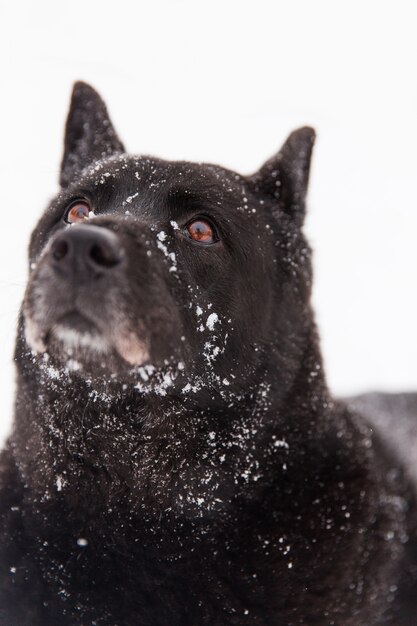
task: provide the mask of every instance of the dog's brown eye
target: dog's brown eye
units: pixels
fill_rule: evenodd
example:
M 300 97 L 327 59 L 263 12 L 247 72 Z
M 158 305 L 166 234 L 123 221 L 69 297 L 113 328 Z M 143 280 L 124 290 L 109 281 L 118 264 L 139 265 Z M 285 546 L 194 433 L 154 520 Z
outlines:
M 206 243 L 213 243 L 217 240 L 213 229 L 209 222 L 200 219 L 192 222 L 187 225 L 187 231 L 190 238 L 197 242 Z
M 67 212 L 65 219 L 70 224 L 84 221 L 84 220 L 89 218 L 92 210 L 90 204 L 84 201 L 77 201 L 71 206 Z

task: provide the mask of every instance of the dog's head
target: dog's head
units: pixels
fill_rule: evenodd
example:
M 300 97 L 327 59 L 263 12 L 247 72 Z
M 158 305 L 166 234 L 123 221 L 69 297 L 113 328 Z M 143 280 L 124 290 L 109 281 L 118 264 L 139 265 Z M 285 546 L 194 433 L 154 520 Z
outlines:
M 226 392 L 230 384 L 246 387 L 258 371 L 273 360 L 278 378 L 284 386 L 300 357 L 311 320 L 309 305 L 311 278 L 310 251 L 301 231 L 314 131 L 306 127 L 292 133 L 279 153 L 249 178 L 214 165 L 173 162 L 127 155 L 111 124 L 104 103 L 89 85 L 76 83 L 67 122 L 59 192 L 45 212 L 33 234 L 30 247 L 30 276 L 23 306 L 22 353 L 34 362 L 73 372 L 77 376 L 98 380 L 117 380 L 125 384 L 134 383 L 143 393 L 196 393 L 208 388 Z

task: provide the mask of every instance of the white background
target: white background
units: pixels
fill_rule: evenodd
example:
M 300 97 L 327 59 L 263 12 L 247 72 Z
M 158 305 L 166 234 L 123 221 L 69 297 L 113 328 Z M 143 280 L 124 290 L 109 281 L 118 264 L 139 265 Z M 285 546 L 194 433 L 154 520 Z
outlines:
M 0 166 L 1 179 L 0 278 L 0 438 L 10 425 L 13 381 L 12 352 L 16 317 L 25 282 L 27 237 L 49 198 L 56 190 L 64 124 L 72 82 L 78 78 L 91 82 L 107 101 L 113 121 L 129 150 L 168 158 L 217 162 L 248 174 L 274 153 L 291 130 L 306 123 L 315 126 L 318 135 L 312 172 L 306 229 L 315 252 L 315 303 L 330 387 L 339 395 L 370 389 L 393 390 L 417 390 L 417 202 L 416 198 L 417 148 L 417 47 L 415 1 L 328 0 L 230 1 L 167 0 L 106 2 L 94 0 L 17 1 L 0 4 L 0 61 L 1 65 Z

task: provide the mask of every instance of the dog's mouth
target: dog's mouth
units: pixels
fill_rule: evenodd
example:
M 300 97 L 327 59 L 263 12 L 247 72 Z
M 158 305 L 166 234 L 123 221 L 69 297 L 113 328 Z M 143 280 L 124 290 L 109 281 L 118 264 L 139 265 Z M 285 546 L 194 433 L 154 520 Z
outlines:
M 46 327 L 37 323 L 26 309 L 24 313 L 26 342 L 33 351 L 42 357 L 38 362 L 44 372 L 56 382 L 57 372 L 77 374 L 95 384 L 101 381 L 117 381 L 121 375 L 124 381 L 134 383 L 133 387 L 143 394 L 153 392 L 164 397 L 177 381 L 184 386 L 182 379 L 184 371 L 184 362 L 179 358 L 173 357 L 150 361 L 150 340 L 141 339 L 146 333 L 133 332 L 128 325 L 113 323 L 100 318 L 94 319 L 87 313 L 72 309 L 58 317 Z M 55 369 L 49 367 L 52 356 Z
M 81 335 L 86 334 L 93 334 L 98 332 L 97 323 L 88 318 L 87 315 L 76 310 L 73 310 L 68 313 L 64 314 L 58 321 L 54 326 L 58 328 L 61 327 L 65 328 L 67 327 L 73 329 L 74 332 Z
M 25 318 L 25 333 L 27 342 L 33 351 L 37 353 L 51 353 L 65 359 L 75 359 L 83 363 L 101 361 L 103 365 L 117 361 L 125 362 L 129 367 L 145 365 L 149 358 L 149 350 L 148 343 L 123 325 L 111 324 L 107 327 L 100 320 L 93 319 L 84 312 L 74 309 L 62 315 L 47 327 L 41 327 L 26 311 Z
M 61 342 L 70 353 L 73 350 L 85 349 L 100 354 L 106 354 L 110 352 L 112 348 L 108 340 L 99 329 L 96 323 L 87 318 L 86 315 L 74 310 L 62 316 L 45 335 L 45 341 L 46 345 L 50 345 L 53 341 L 57 340 Z

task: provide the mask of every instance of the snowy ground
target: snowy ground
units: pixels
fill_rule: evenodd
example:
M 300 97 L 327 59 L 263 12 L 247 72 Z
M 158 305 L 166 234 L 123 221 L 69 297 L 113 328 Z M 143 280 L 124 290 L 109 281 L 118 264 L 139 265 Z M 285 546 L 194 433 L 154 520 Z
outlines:
M 0 10 L 0 57 L 2 61 L 2 97 L 0 105 L 0 166 L 3 200 L 0 236 L 0 284 L 2 290 L 0 316 L 0 439 L 9 429 L 12 398 L 12 351 L 16 317 L 25 281 L 27 242 L 31 228 L 56 187 L 65 116 L 72 82 L 80 78 L 93 83 L 107 101 L 113 120 L 129 150 L 168 158 L 213 161 L 249 174 L 274 152 L 292 129 L 307 123 L 316 127 L 318 137 L 312 174 L 306 229 L 315 250 L 315 302 L 330 386 L 339 395 L 372 389 L 417 390 L 417 204 L 416 183 L 417 107 L 415 5 L 411 0 L 338 3 L 322 0 L 265 1 L 196 2 L 192 0 L 156 0 L 152 3 L 121 1 L 109 9 L 99 1 L 62 3 L 46 0 L 39 2 L 2 3 Z

